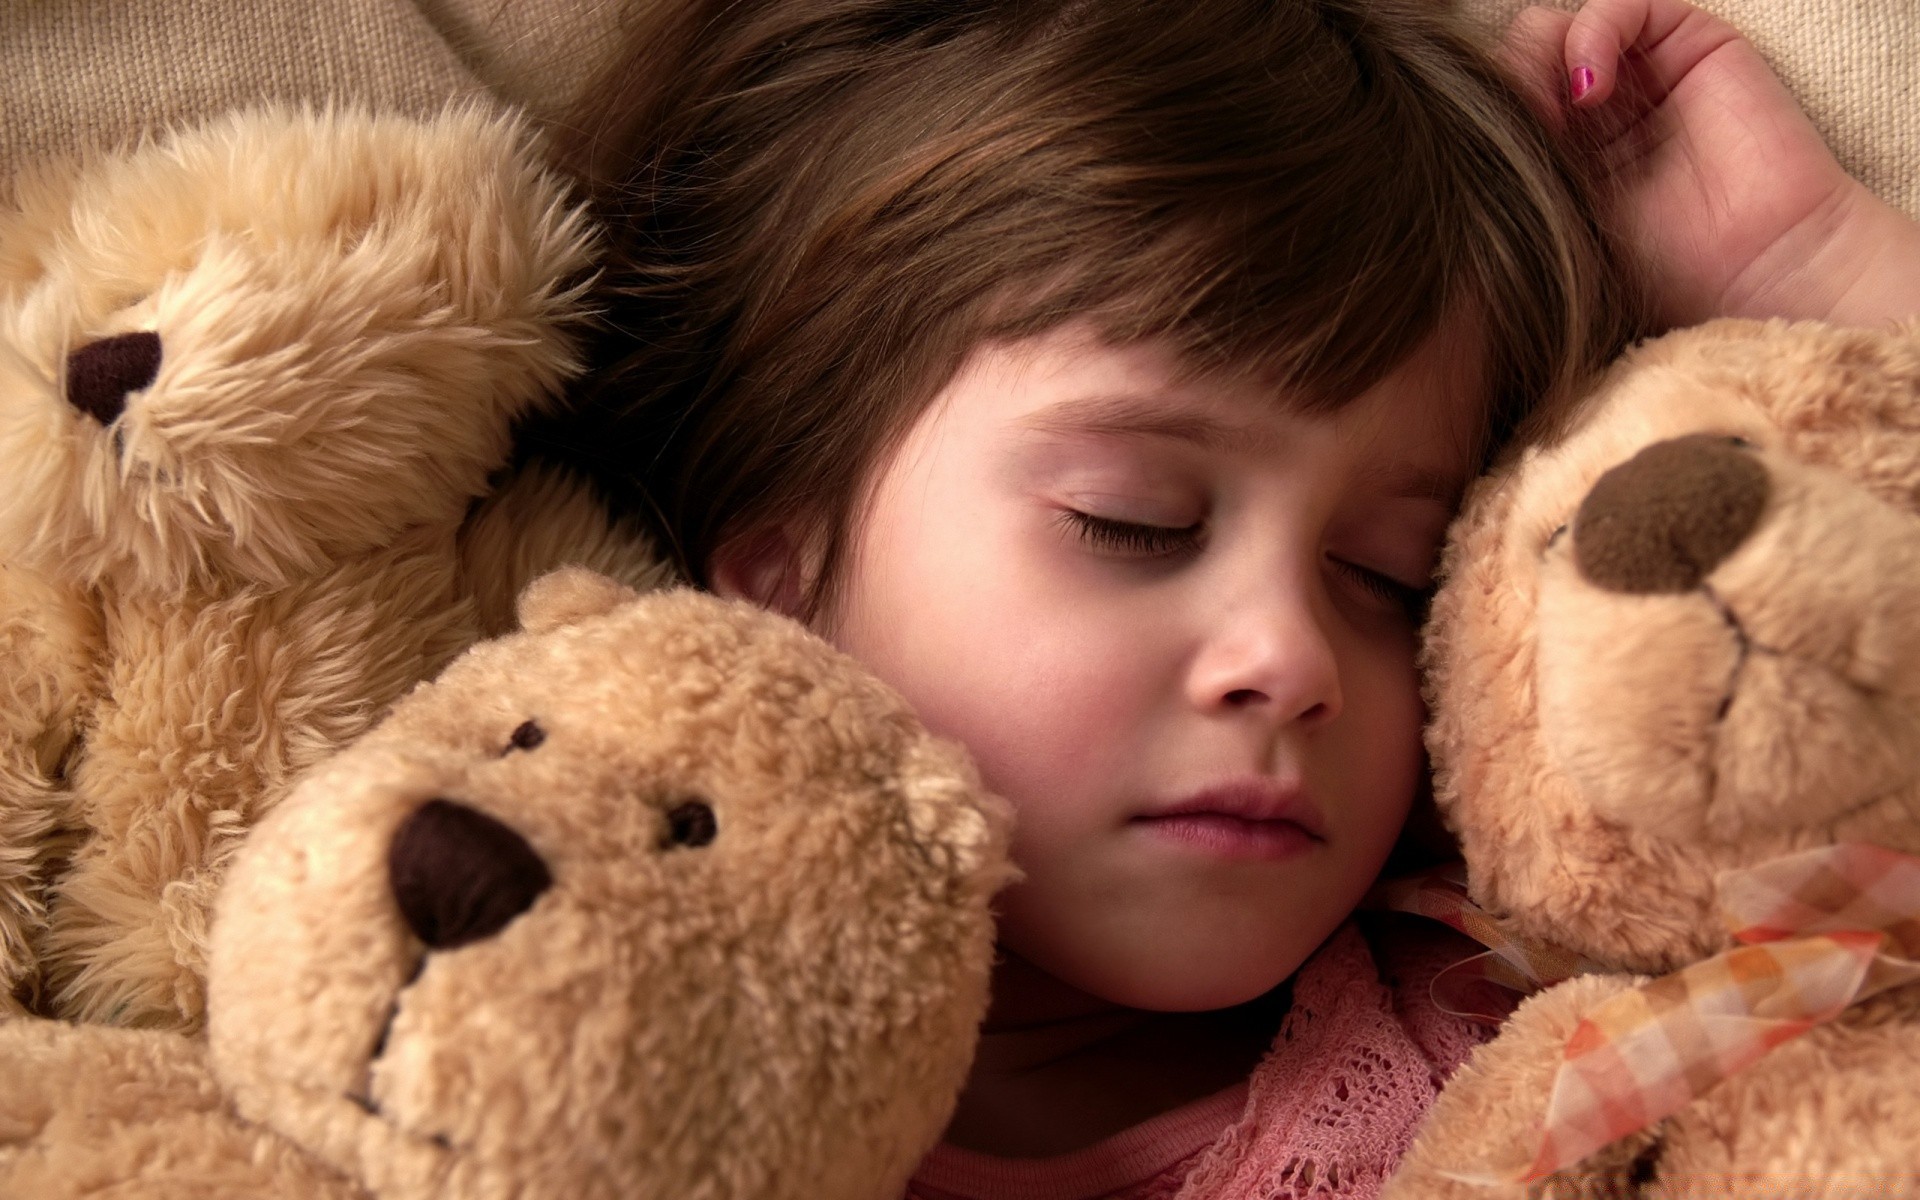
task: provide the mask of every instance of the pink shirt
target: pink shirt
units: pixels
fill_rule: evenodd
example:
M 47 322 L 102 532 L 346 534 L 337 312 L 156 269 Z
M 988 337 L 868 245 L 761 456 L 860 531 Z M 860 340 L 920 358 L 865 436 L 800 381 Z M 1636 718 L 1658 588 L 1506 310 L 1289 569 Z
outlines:
M 1433 974 L 1462 956 L 1449 934 L 1428 923 L 1385 917 L 1362 928 L 1349 921 L 1295 974 L 1290 1010 L 1272 1047 L 1247 1081 L 1149 1120 L 1076 1152 L 1044 1159 L 999 1158 L 942 1144 L 922 1162 L 908 1188 L 906 1200 L 1274 1200 L 1373 1197 L 1398 1162 L 1444 1079 L 1487 1034 L 1478 1026 L 1439 1011 L 1428 996 Z

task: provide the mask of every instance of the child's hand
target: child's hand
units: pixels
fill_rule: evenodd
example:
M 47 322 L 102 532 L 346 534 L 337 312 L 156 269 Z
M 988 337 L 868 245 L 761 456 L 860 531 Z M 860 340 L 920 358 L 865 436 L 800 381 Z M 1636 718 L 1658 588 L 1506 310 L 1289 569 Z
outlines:
M 1503 53 L 1550 123 L 1582 154 L 1597 156 L 1600 176 L 1610 183 L 1609 212 L 1647 270 L 1660 317 L 1677 326 L 1719 315 L 1812 317 L 1865 324 L 1920 311 L 1920 228 L 1845 173 L 1779 79 L 1735 28 L 1681 0 L 1589 0 L 1577 15 L 1539 7 L 1523 10 L 1508 31 Z

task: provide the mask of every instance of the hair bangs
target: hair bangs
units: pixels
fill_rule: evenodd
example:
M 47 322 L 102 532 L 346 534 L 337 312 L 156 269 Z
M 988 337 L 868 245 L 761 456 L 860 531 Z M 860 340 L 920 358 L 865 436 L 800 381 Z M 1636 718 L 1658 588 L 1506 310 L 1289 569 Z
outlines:
M 808 522 L 822 532 L 831 569 L 870 471 L 978 344 L 1089 317 L 1114 341 L 1165 340 L 1193 373 L 1257 376 L 1304 411 L 1331 411 L 1365 392 L 1458 317 L 1478 333 L 1488 391 L 1487 444 L 1571 390 L 1642 328 L 1627 273 L 1602 236 L 1579 177 L 1493 66 L 1425 0 L 787 0 L 666 0 L 609 93 L 625 117 L 627 157 L 599 193 L 615 236 L 606 289 L 609 334 L 569 427 L 545 434 L 660 530 L 697 582 L 715 548 L 771 520 Z M 607 150 L 596 129 L 581 155 Z

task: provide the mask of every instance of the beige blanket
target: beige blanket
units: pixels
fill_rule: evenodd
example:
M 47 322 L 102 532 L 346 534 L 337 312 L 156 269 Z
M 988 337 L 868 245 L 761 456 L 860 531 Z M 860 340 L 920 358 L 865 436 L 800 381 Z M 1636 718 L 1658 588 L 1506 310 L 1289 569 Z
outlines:
M 544 118 L 561 114 L 617 44 L 620 15 L 642 0 L 0 0 L 0 179 L 9 178 L 20 162 L 92 142 L 115 142 L 146 126 L 209 114 L 260 97 L 306 100 L 353 99 L 406 111 L 427 111 L 453 96 L 491 97 L 526 106 Z M 1880 193 L 1920 217 L 1920 4 L 1910 0 L 1700 0 L 1744 29 L 1802 99 L 1843 162 Z M 1518 0 L 1462 0 L 1471 18 L 1491 36 L 1520 5 Z
M 583 82 L 617 46 L 620 13 L 639 0 L 0 0 L 0 178 L 10 178 L 21 162 L 94 144 L 113 144 L 145 129 L 269 98 L 308 102 L 359 101 L 378 108 L 420 113 L 436 109 L 450 98 L 467 97 L 521 104 L 542 117 L 556 117 L 574 100 Z

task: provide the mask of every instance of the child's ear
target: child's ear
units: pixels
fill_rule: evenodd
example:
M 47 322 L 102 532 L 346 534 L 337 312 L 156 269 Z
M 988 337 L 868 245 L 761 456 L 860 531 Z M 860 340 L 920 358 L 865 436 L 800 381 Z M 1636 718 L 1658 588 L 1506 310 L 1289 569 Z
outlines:
M 731 538 L 716 550 L 709 561 L 708 577 L 714 592 L 722 597 L 744 599 L 776 613 L 799 619 L 818 564 L 814 539 L 800 537 L 794 527 L 783 524 L 758 528 Z

